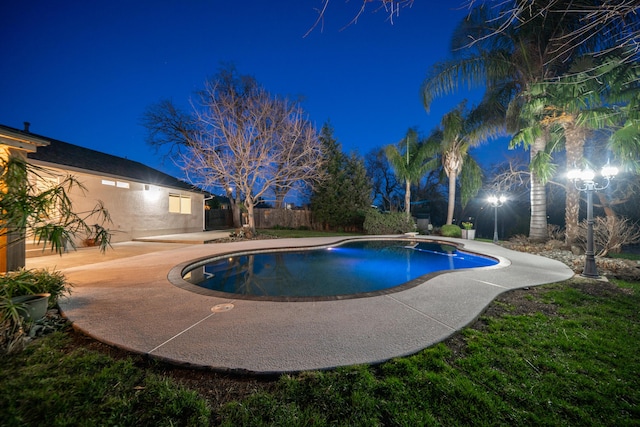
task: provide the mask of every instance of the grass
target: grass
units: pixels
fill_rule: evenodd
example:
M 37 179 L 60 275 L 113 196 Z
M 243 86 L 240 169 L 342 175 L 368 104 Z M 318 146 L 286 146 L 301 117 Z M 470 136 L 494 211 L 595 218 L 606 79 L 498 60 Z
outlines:
M 207 425 L 211 413 L 206 403 L 196 392 L 179 387 L 172 381 L 136 367 L 131 359 L 115 360 L 101 353 L 80 348 L 67 349 L 70 338 L 61 332 L 57 332 L 29 346 L 20 354 L 4 358 L 0 375 L 0 411 L 3 415 L 0 424 L 6 426 L 54 425 L 59 426 L 101 425 L 144 426 Z
M 640 359 L 637 350 L 640 341 L 639 284 L 620 283 L 633 291 L 633 295 L 613 286 L 602 292 L 600 284 L 583 287 L 566 282 L 523 297 L 533 299 L 530 305 L 544 310 L 521 314 L 509 314 L 517 309 L 508 302 L 497 302 L 503 314 L 483 318 L 476 328 L 468 328 L 460 336 L 446 344 L 439 344 L 411 357 L 400 358 L 376 367 L 357 366 L 330 372 L 315 372 L 281 378 L 276 392 L 252 396 L 244 402 L 227 405 L 224 409 L 226 425 L 561 425 L 636 425 L 640 419 Z
M 69 338 L 61 333 L 39 340 L 22 354 L 3 357 L 0 375 L 0 410 L 3 425 L 37 425 L 46 419 L 48 425 L 147 425 L 304 426 L 347 425 L 351 426 L 478 425 L 598 425 L 625 426 L 640 425 L 640 313 L 640 283 L 617 281 L 613 284 L 576 279 L 563 283 L 510 292 L 499 297 L 476 323 L 448 340 L 412 356 L 399 358 L 377 366 L 355 366 L 331 371 L 282 376 L 269 387 L 225 403 L 204 399 L 212 383 L 193 382 L 194 391 L 127 358 L 115 360 L 92 350 L 69 347 Z
M 640 254 L 632 253 L 610 253 L 609 252 L 608 257 L 617 259 L 636 260 L 640 260 Z
M 351 236 L 358 235 L 357 233 L 337 232 L 329 232 L 299 229 L 261 229 L 257 232 L 261 234 L 281 238 L 299 238 L 316 237 Z

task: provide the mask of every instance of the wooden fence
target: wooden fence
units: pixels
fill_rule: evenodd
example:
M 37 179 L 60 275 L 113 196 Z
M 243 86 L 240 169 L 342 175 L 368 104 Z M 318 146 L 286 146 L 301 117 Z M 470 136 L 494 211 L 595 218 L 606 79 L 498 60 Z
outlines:
M 224 229 L 233 227 L 233 223 L 232 212 L 230 209 L 211 209 L 209 210 L 205 210 L 205 229 L 207 230 Z
M 254 215 L 255 225 L 257 229 L 264 228 L 270 228 L 279 227 L 296 229 L 301 228 L 312 228 L 312 213 L 308 210 L 265 209 L 254 209 Z

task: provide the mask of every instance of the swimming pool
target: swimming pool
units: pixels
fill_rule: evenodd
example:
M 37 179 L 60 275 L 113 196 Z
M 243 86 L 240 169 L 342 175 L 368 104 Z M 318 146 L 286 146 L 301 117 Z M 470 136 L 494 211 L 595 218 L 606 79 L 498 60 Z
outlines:
M 289 300 L 329 299 L 363 297 L 398 291 L 422 283 L 428 275 L 453 270 L 492 266 L 498 264 L 498 260 L 464 251 L 449 243 L 443 242 L 408 240 L 356 240 L 329 247 L 309 249 L 285 250 L 231 254 L 198 262 L 183 271 L 183 279 L 205 290 L 250 299 Z

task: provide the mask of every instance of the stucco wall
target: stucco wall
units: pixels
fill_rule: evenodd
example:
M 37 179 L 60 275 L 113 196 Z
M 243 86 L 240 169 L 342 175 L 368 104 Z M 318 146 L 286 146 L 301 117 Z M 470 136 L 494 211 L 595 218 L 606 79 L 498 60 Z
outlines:
M 204 195 L 199 193 L 153 185 L 110 176 L 97 176 L 79 171 L 67 172 L 39 163 L 49 169 L 58 171 L 62 175 L 69 173 L 84 185 L 85 191 L 75 188 L 70 193 L 76 213 L 91 211 L 101 199 L 111 217 L 112 223 L 105 227 L 113 232 L 112 242 L 128 241 L 140 237 L 156 235 L 202 231 L 203 227 L 203 203 Z M 169 194 L 190 196 L 191 214 L 169 212 Z M 116 185 L 104 185 L 102 180 L 113 181 Z M 98 221 L 88 218 L 87 223 L 92 224 Z M 127 183 L 129 188 L 123 188 Z

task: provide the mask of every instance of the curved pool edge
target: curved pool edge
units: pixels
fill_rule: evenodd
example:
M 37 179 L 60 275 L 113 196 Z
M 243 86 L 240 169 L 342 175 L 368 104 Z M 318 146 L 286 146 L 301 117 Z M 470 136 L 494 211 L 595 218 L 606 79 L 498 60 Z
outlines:
M 190 270 L 208 262 L 228 257 L 235 257 L 254 254 L 281 252 L 297 252 L 303 250 L 313 251 L 343 245 L 355 241 L 401 241 L 414 242 L 418 240 L 432 243 L 447 244 L 454 247 L 458 250 L 474 255 L 493 259 L 498 263 L 490 266 L 475 267 L 472 269 L 477 270 L 491 268 L 502 268 L 510 265 L 509 259 L 485 255 L 465 248 L 465 245 L 454 241 L 425 236 L 363 236 L 345 237 L 330 243 L 324 243 L 313 245 L 278 247 L 279 246 L 261 248 L 256 250 L 231 250 L 214 255 L 180 263 L 171 269 L 167 276 L 170 283 L 182 289 L 202 295 L 223 298 L 278 302 L 311 302 L 341 300 L 357 298 L 366 298 L 397 293 L 418 286 L 441 274 L 465 270 L 467 269 L 441 270 L 420 276 L 399 285 L 374 291 L 326 296 L 264 296 L 228 293 L 205 288 L 184 279 L 184 275 Z
M 60 302 L 62 311 L 78 330 L 98 340 L 163 361 L 186 366 L 207 368 L 223 372 L 261 374 L 269 375 L 359 364 L 376 364 L 396 357 L 410 355 L 445 339 L 477 318 L 496 296 L 508 290 L 567 280 L 574 273 L 562 263 L 539 256 L 515 252 L 490 243 L 440 238 L 461 244 L 467 249 L 504 259 L 510 265 L 444 273 L 428 281 L 428 286 L 420 286 L 390 295 L 347 300 L 289 303 L 237 300 L 199 295 L 176 288 L 167 279 L 168 271 L 178 263 L 232 248 L 265 247 L 260 241 L 237 244 L 198 245 L 62 270 L 75 286 L 72 296 Z M 300 245 L 330 242 L 330 238 L 277 240 L 279 245 Z M 211 311 L 220 304 L 230 304 L 232 309 L 222 312 Z

